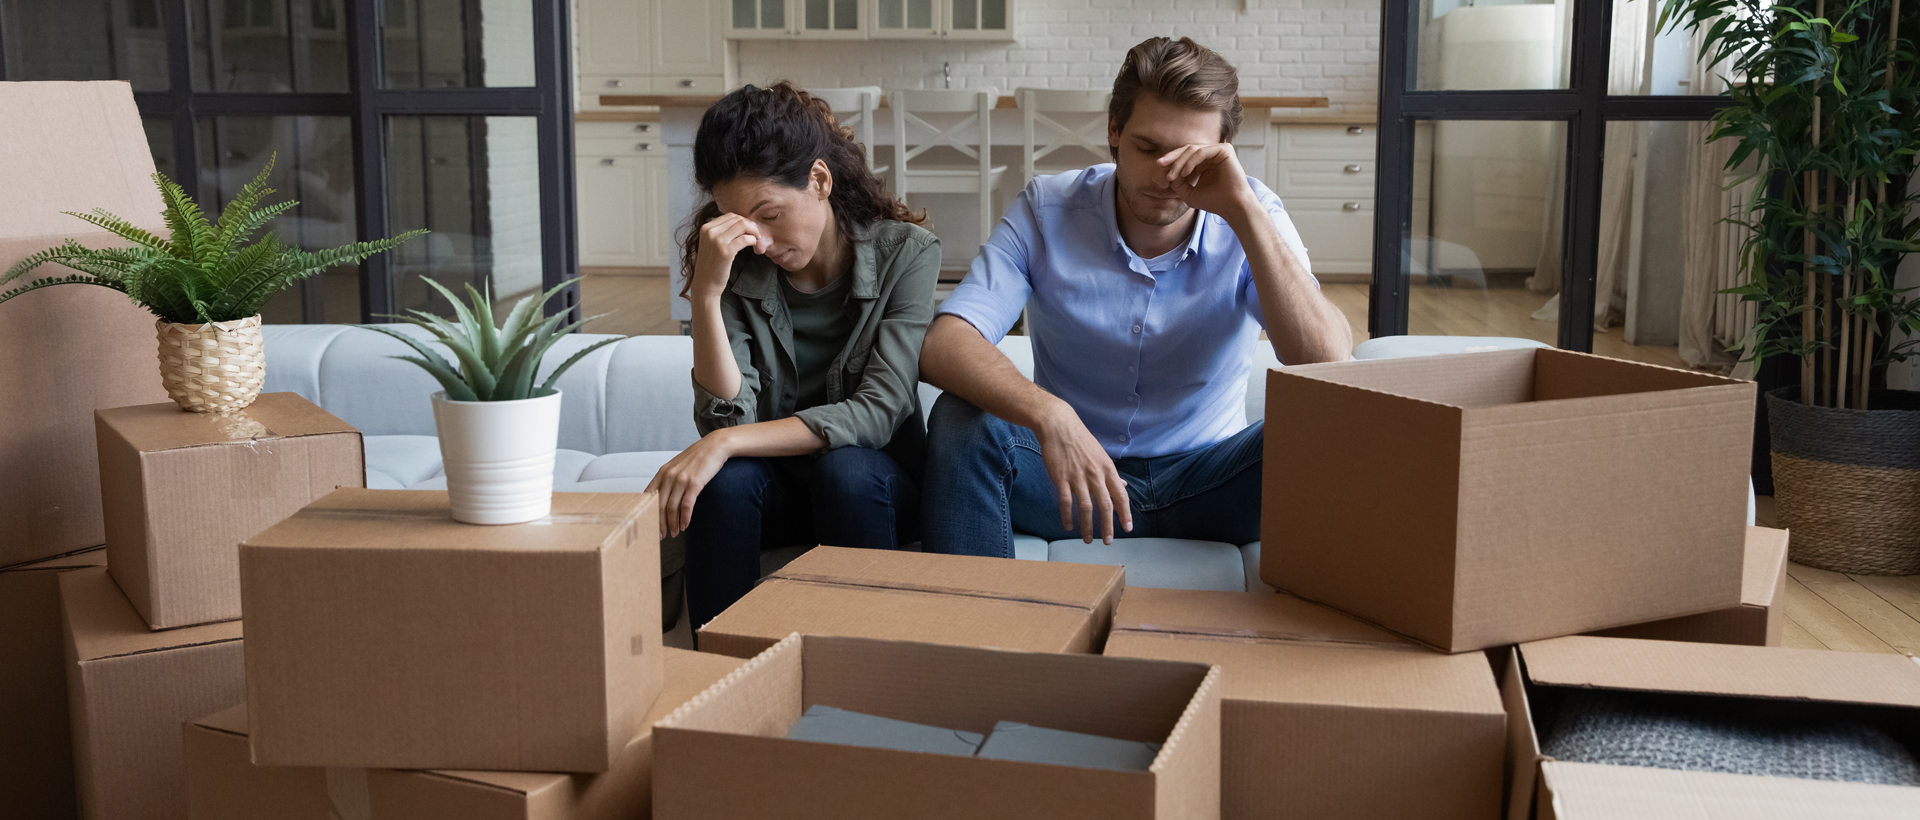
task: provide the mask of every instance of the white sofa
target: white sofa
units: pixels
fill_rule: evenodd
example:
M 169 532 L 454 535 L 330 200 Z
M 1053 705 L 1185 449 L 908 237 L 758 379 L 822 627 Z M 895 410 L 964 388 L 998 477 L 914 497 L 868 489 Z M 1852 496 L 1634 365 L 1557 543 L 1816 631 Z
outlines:
M 692 339 L 675 336 L 638 336 L 595 351 L 561 377 L 562 419 L 554 481 L 556 491 L 642 492 L 660 466 L 698 437 L 692 421 Z M 355 426 L 365 434 L 368 487 L 388 489 L 445 489 L 429 397 L 439 385 L 416 365 L 391 358 L 409 352 L 398 340 L 348 325 L 267 325 L 266 330 L 267 392 L 295 392 Z M 1207 589 L 1265 589 L 1257 575 L 1258 543 L 1242 545 L 1172 539 L 1121 539 L 1111 546 L 1016 535 L 1016 558 L 1126 565 L 1131 585 Z M 1263 417 L 1266 370 L 1278 362 L 1263 341 L 1249 351 L 1254 361 L 1244 401 L 1249 421 Z M 558 342 L 545 359 L 549 368 L 604 336 L 575 334 Z M 1027 337 L 1009 335 L 999 347 L 1031 378 L 1032 354 Z M 929 412 L 940 391 L 924 383 L 920 387 L 923 410 Z M 769 553 L 766 566 L 776 566 L 798 552 Z M 407 324 L 394 327 L 427 340 L 427 334 Z

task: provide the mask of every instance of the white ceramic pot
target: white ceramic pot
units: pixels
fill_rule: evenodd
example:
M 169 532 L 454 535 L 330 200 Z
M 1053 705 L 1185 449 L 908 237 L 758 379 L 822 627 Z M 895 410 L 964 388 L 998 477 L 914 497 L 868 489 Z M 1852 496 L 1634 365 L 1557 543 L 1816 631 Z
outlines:
M 444 391 L 433 394 L 432 401 L 453 517 L 462 523 L 494 525 L 522 523 L 548 516 L 551 508 L 552 482 L 561 406 L 561 394 L 515 401 L 473 402 L 447 400 Z

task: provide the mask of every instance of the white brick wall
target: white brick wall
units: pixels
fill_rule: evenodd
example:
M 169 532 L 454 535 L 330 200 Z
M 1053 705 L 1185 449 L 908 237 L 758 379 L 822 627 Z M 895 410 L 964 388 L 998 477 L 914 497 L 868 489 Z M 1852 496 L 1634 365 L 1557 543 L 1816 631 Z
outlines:
M 1035 86 L 1068 89 L 1107 89 L 1127 49 L 1150 36 L 1190 37 L 1222 54 L 1239 69 L 1243 96 L 1328 96 L 1335 111 L 1372 111 L 1376 105 L 1379 0 L 1243 0 L 1250 9 L 1241 12 L 1242 0 L 1021 0 L 1015 23 L 1015 43 L 943 42 L 932 47 L 921 41 L 740 41 L 736 47 L 740 81 L 759 84 L 786 78 L 804 86 L 829 87 L 877 85 L 887 88 L 942 88 L 942 63 L 952 62 L 954 88 Z

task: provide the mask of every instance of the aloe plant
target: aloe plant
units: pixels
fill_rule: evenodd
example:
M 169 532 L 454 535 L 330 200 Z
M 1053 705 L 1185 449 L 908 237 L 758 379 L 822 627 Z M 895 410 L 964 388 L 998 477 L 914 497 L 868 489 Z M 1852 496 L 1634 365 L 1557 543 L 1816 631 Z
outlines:
M 565 324 L 566 313 L 538 320 L 538 307 L 577 279 L 564 281 L 542 295 L 521 298 L 510 311 L 503 325 L 495 329 L 490 296 L 467 284 L 466 289 L 471 305 L 464 304 L 447 288 L 427 277 L 424 281 L 439 292 L 453 305 L 454 321 L 420 310 L 410 310 L 408 315 L 383 315 L 424 328 L 451 351 L 458 362 L 457 368 L 422 341 L 385 325 L 360 325 L 395 338 L 411 347 L 419 355 L 391 357 L 417 364 L 439 381 L 451 401 L 512 401 L 553 395 L 556 382 L 566 370 L 600 347 L 620 341 L 618 337 L 597 342 L 575 353 L 553 370 L 542 384 L 533 383 L 545 354 L 559 338 L 599 316 Z
M 132 247 L 95 249 L 71 240 L 23 259 L 0 276 L 0 288 L 47 264 L 61 264 L 77 273 L 39 278 L 0 293 L 0 303 L 32 291 L 63 284 L 89 284 L 122 291 L 136 304 L 168 323 L 203 324 L 239 320 L 258 314 L 265 302 L 292 284 L 336 265 L 358 262 L 427 232 L 419 229 L 395 237 L 313 252 L 287 246 L 271 231 L 251 246 L 243 244 L 267 223 L 299 204 L 291 200 L 261 207 L 260 201 L 275 190 L 265 184 L 274 164 L 272 157 L 212 222 L 181 187 L 160 173 L 152 175 L 164 201 L 163 218 L 171 234 L 165 240 L 101 208 L 86 214 L 66 212 L 129 241 Z

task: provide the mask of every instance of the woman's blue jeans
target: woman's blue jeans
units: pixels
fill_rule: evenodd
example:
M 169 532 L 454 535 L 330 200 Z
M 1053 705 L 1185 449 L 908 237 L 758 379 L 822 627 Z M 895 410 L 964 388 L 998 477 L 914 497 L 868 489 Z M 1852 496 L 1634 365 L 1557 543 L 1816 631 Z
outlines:
M 760 577 L 760 554 L 764 549 L 819 544 L 856 548 L 895 549 L 918 538 L 920 504 L 917 483 L 888 455 L 870 448 L 847 446 L 819 454 L 787 457 L 738 457 L 730 459 L 699 494 L 686 535 L 689 610 L 695 628 L 703 625 L 751 590 Z

